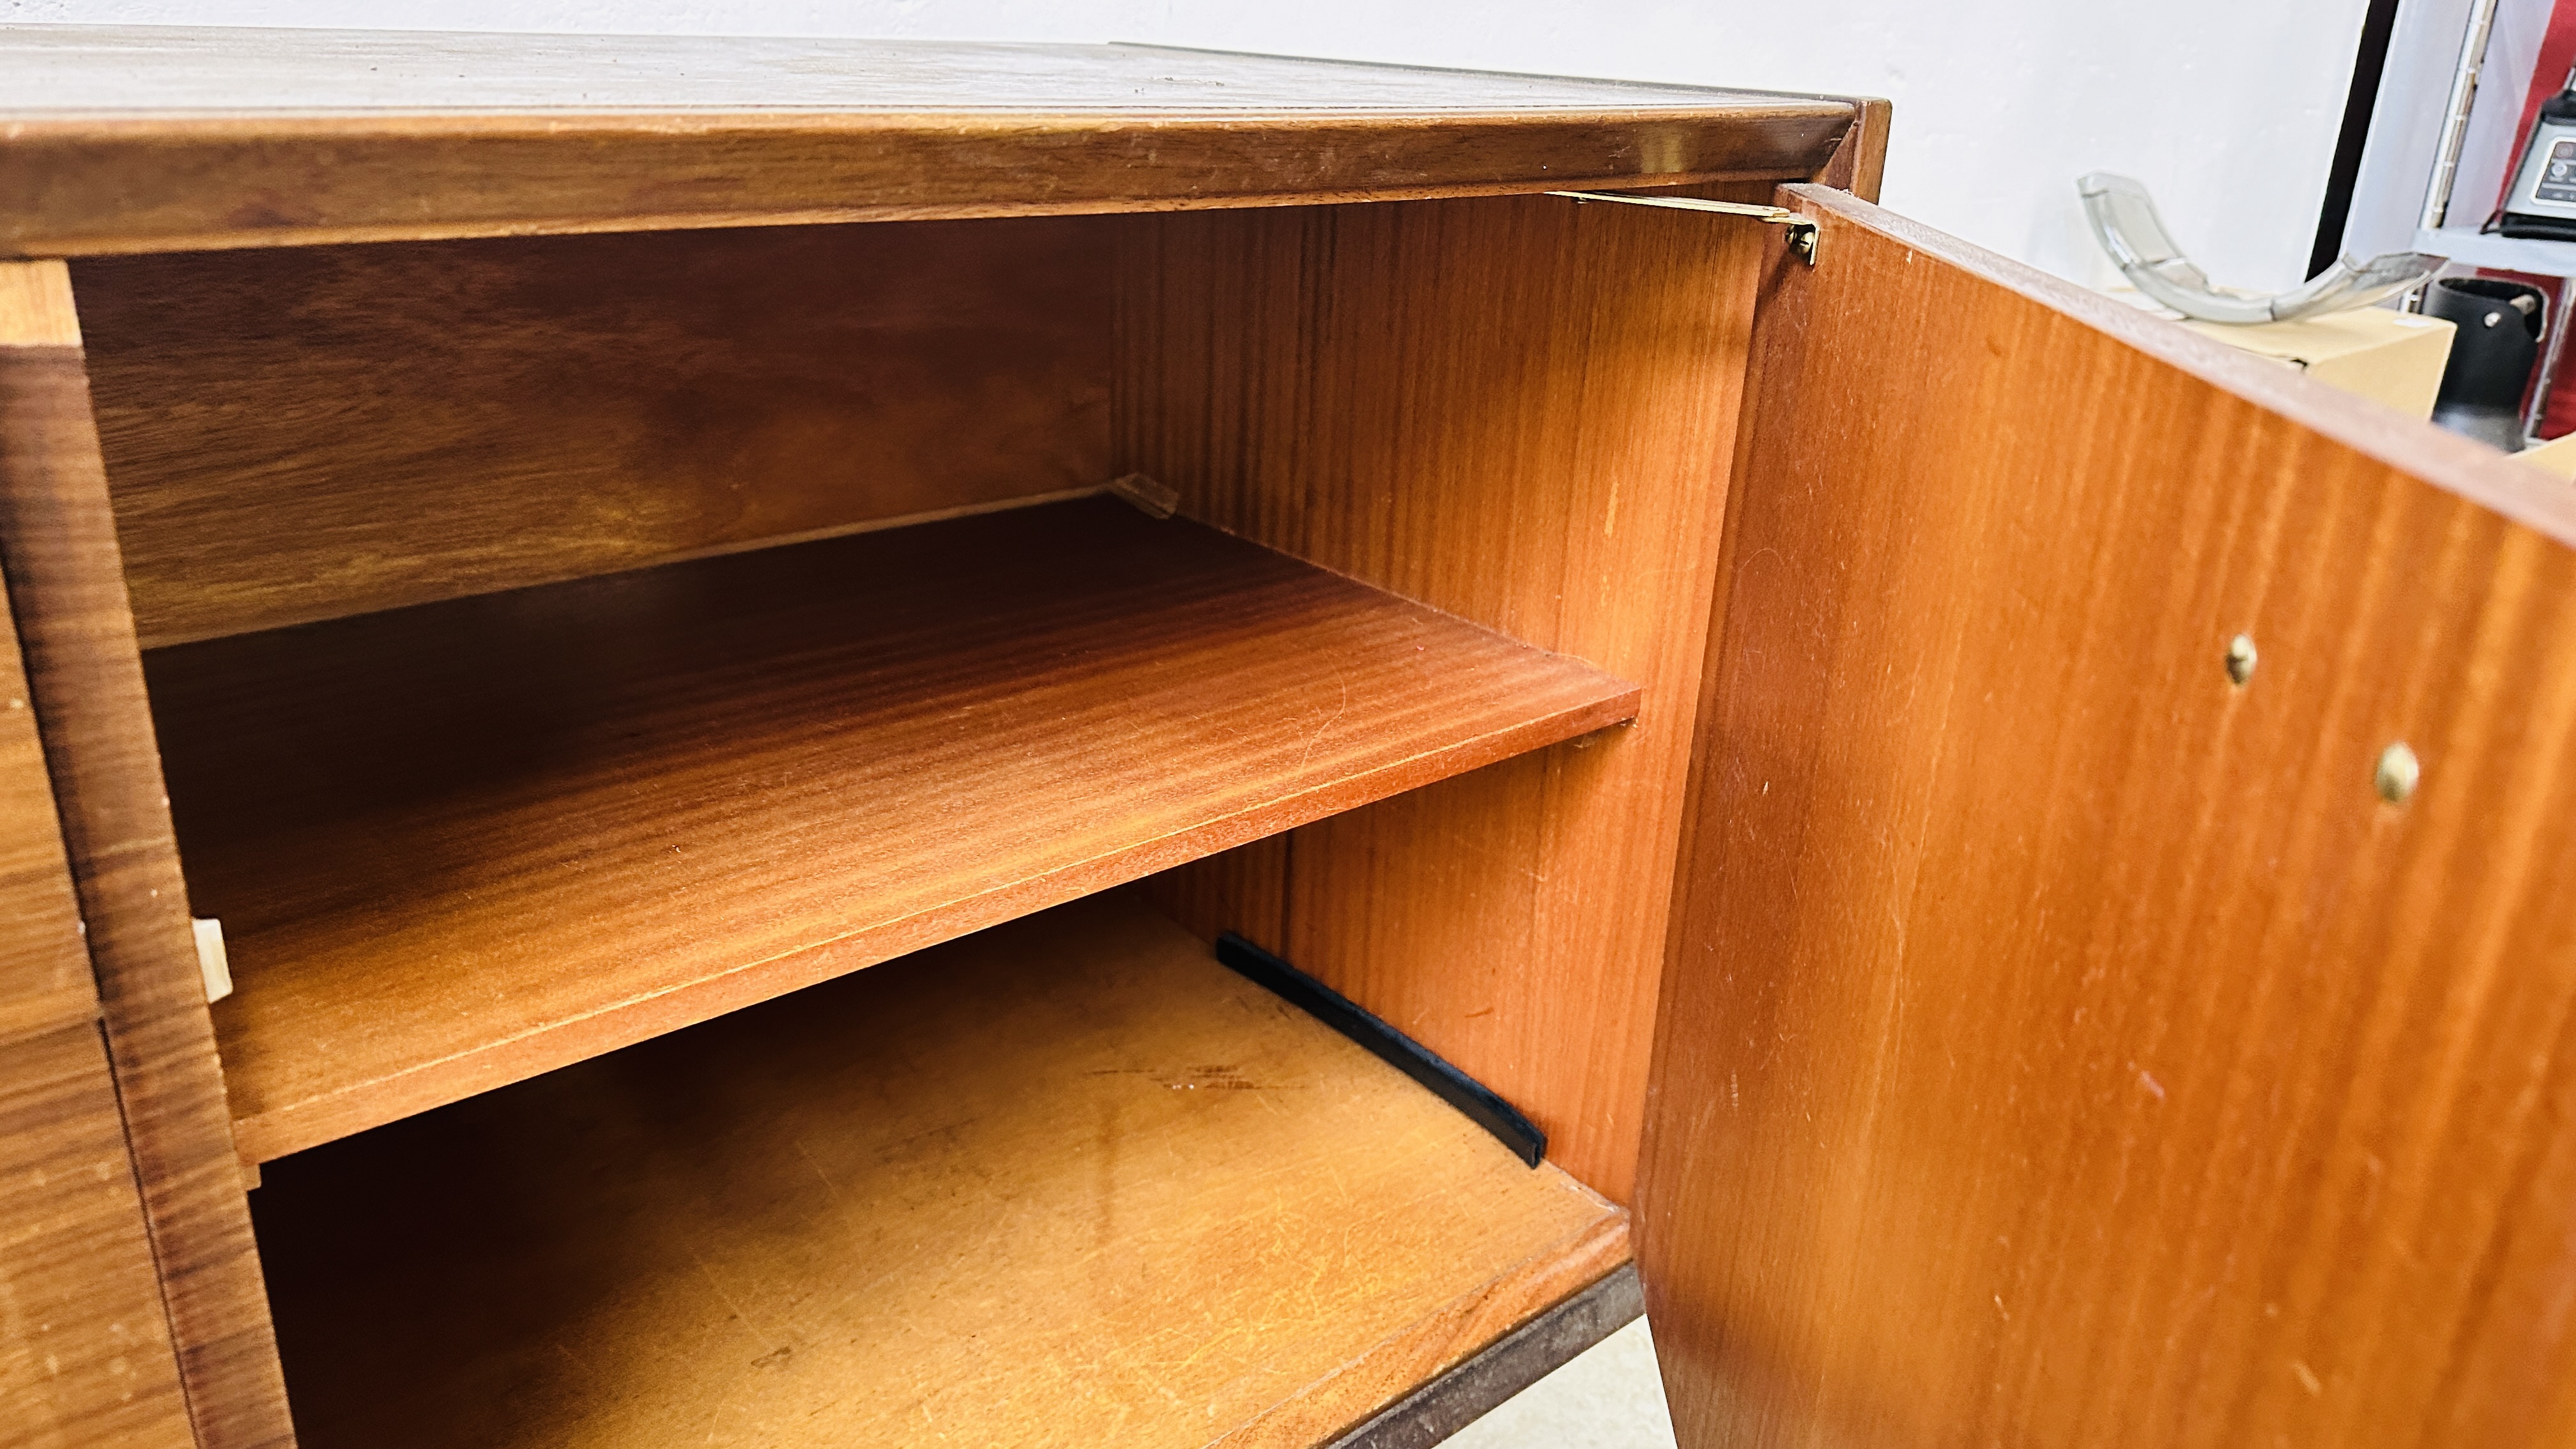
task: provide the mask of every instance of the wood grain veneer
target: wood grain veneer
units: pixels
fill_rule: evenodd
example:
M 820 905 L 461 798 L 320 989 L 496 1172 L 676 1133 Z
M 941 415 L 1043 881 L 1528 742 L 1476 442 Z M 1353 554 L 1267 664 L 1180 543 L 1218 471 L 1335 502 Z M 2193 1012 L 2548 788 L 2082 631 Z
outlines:
M 138 27 L 0 26 L 0 253 L 39 256 L 578 231 L 1277 204 L 1666 179 L 1815 176 L 1853 119 L 1852 104 L 1825 98 L 1107 46 L 1024 46 L 779 38 L 492 35 Z
M 1855 110 L 1854 120 L 1830 158 L 1813 179 L 1816 184 L 1848 192 L 1868 202 L 1879 202 L 1884 176 L 1886 151 L 1893 121 L 1892 103 L 1882 98 L 1851 97 Z
M 1141 906 L 1114 896 L 1085 901 L 274 1165 L 256 1201 L 305 1442 L 315 1447 L 864 1444 L 1303 1446 L 1316 1443 L 1624 1262 L 1625 1215 L 1550 1166 L 1529 1170 L 1479 1128 L 1361 1049 L 1215 964 L 1198 942 Z
M 1205 941 L 1211 942 L 1230 930 L 1276 953 L 1285 947 L 1293 832 L 1284 832 L 1157 874 L 1140 883 L 1137 889 L 1160 911 Z
M 100 1026 L 98 995 L 13 622 L 0 597 L 0 1419 L 12 1442 L 57 1449 L 182 1449 L 194 1440 Z M 58 266 L 0 269 L 0 359 L 25 346 L 77 344 L 77 325 L 67 325 L 68 290 Z
M 12 1042 L 74 1026 L 94 1027 L 99 1015 L 98 997 L 33 709 L 5 595 L 0 597 L 0 1053 Z
M 1849 200 L 1810 189 L 1798 203 L 1824 216 L 1823 265 L 1775 272 L 1757 347 L 1748 441 L 1728 529 L 1726 628 L 1712 661 L 1681 929 L 1667 982 L 1640 1222 L 1643 1279 L 1683 1443 L 2115 1445 L 2562 1445 L 2576 1430 L 2576 1323 L 2567 1313 L 2576 1137 L 2576 502 L 2506 459 Z M 2374 760 L 2394 740 L 2420 754 L 2422 787 L 2400 807 L 2373 792 Z M 2244 688 L 2223 667 L 2240 630 L 2260 652 Z
M 264 1160 L 569 1062 L 1213 851 L 1618 722 L 1636 712 L 1635 686 L 1184 521 L 1157 522 L 1113 500 L 1083 500 L 154 652 L 148 663 L 196 912 L 224 920 L 237 992 L 214 1008 L 244 1156 Z
M 1637 727 L 1403 797 L 1296 833 L 1278 893 L 1227 883 L 1215 894 L 1287 902 L 1279 950 L 1505 1094 L 1549 1132 L 1552 1159 L 1615 1199 L 1632 1184 L 1675 850 L 1755 279 L 1764 239 L 1753 223 L 1540 197 L 1134 219 L 1122 273 L 1118 460 L 1180 490 L 1185 511 L 1269 545 L 1640 682 Z
M 62 342 L 59 322 L 73 303 L 60 265 L 0 265 L 0 293 L 51 295 L 20 315 L 55 319 L 40 331 L 0 337 L 0 561 L 96 982 L 114 1082 L 199 1449 L 257 1449 L 293 1443 L 267 1313 L 156 753 L 79 347 Z
M 106 1053 L 96 1023 L 84 1022 L 0 1045 L 0 1233 L 0 1419 L 9 1443 L 37 1449 L 190 1449 L 194 1440 Z
M 416 604 L 1100 486 L 1108 481 L 1112 239 L 1099 220 L 1030 219 L 353 247 L 87 260 L 74 265 L 99 419 L 135 612 L 146 646 Z
M 79 322 L 63 264 L 57 261 L 0 267 L 0 340 L 13 347 L 81 346 Z

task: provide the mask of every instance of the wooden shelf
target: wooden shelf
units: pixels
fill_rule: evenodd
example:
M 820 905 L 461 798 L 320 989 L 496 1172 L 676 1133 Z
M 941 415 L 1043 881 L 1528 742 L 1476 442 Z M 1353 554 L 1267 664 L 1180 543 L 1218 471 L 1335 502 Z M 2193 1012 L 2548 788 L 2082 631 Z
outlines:
M 1638 691 L 1605 674 L 1199 526 L 1089 499 L 151 651 L 147 668 L 194 910 L 223 919 L 238 991 L 214 1009 L 240 1151 L 261 1161 L 551 1069 L 946 939 L 1633 716 Z
M 1121 894 L 1070 906 L 275 1165 L 253 1203 L 301 1440 L 310 1449 L 798 1444 L 1183 1446 L 1315 1444 L 1626 1261 L 1627 1216 L 1551 1166 L 1534 1169 L 1394 1069 L 1212 962 L 1203 945 Z
M 1806 179 L 1827 165 L 1860 109 L 1835 98 L 1136 47 L 764 37 L 497 34 L 44 25 L 0 29 L 0 254 L 67 255 L 259 245 L 1374 199 L 1735 178 Z

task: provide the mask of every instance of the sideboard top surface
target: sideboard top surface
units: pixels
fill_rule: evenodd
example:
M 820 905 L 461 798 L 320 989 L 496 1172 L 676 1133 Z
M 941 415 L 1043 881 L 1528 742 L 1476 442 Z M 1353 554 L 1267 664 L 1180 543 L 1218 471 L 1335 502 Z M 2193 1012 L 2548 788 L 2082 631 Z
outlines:
M 1387 199 L 1588 186 L 1813 176 L 1826 165 L 1859 112 L 1839 98 L 1109 45 L 959 43 L 780 37 L 618 36 L 175 27 L 0 26 L 0 255 L 38 256 L 372 240 Z
M 1128 45 L 989 43 L 770 36 L 543 34 L 218 27 L 0 25 L 0 64 L 11 82 L 0 116 L 290 113 L 791 110 L 867 112 L 1157 112 L 1223 116 L 1360 111 L 1377 113 L 1650 111 L 1686 114 L 1848 114 L 1843 103 L 1740 90 L 1411 67 Z

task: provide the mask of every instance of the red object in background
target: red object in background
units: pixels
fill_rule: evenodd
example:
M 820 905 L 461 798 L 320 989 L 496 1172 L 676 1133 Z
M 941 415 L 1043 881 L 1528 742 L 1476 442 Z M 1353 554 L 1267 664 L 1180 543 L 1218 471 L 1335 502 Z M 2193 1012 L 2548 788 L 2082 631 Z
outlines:
M 2526 91 L 2521 115 L 2513 133 L 2517 143 L 2516 162 L 2520 161 L 2519 142 L 2530 133 L 2541 105 L 2560 90 L 2571 69 L 2576 69 L 2576 0 L 2557 0 L 2531 76 L 2526 78 Z M 2508 168 L 2496 199 L 2496 209 L 2500 210 L 2517 168 Z
M 2500 212 L 2520 165 L 2522 140 L 2529 135 L 2541 105 L 2557 93 L 2576 64 L 2576 0 L 2557 0 L 2532 73 L 2528 78 L 2522 112 L 2515 133 L 2516 152 L 2506 171 L 2492 210 Z M 2576 430 L 2576 356 L 2564 356 L 2542 416 L 2540 435 L 2553 438 Z M 2553 328 L 2563 325 L 2558 313 L 2572 291 L 2564 280 L 2482 268 L 2478 274 L 2534 284 L 2549 296 Z

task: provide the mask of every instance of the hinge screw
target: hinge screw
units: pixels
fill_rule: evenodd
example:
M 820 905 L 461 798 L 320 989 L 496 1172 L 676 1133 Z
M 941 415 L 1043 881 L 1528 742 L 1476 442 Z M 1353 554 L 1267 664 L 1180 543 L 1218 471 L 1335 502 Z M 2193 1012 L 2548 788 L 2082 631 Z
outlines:
M 2402 805 L 2411 797 L 2420 782 L 2421 766 L 2415 752 L 2403 742 L 2389 744 L 2381 753 L 2376 764 L 2374 779 L 2376 790 L 2382 799 L 2393 805 Z
M 2228 646 L 2225 657 L 2225 666 L 2228 677 L 2234 685 L 2241 687 L 2247 684 L 2255 671 L 2258 659 L 2255 643 L 2248 635 L 2240 633 L 2233 637 Z

